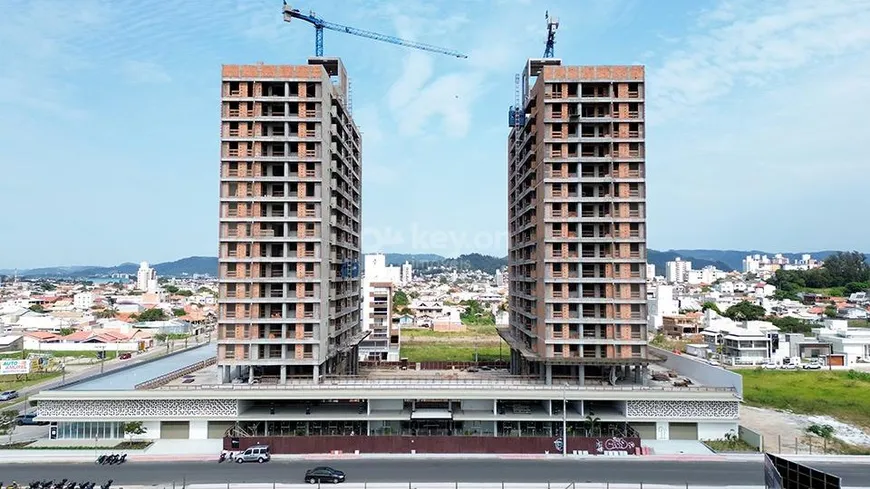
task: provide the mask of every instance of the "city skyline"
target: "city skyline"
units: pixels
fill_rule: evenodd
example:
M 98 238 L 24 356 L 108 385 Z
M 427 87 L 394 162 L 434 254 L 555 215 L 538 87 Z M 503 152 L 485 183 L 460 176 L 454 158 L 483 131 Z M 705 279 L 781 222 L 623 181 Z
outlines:
M 741 249 L 744 242 L 761 249 L 860 249 L 870 230 L 847 224 L 862 217 L 850 198 L 867 181 L 841 177 L 860 170 L 860 144 L 849 139 L 834 146 L 826 142 L 826 126 L 857 124 L 868 95 L 868 7 L 851 2 L 793 2 L 774 8 L 749 2 L 673 2 L 663 6 L 637 2 L 552 2 L 544 6 L 505 0 L 425 6 L 422 2 L 355 2 L 317 6 L 318 15 L 333 21 L 464 51 L 470 59 L 458 60 L 329 32 L 325 36 L 326 55 L 351 59 L 354 116 L 363 131 L 363 251 L 506 255 L 506 113 L 513 100 L 513 77 L 526 58 L 543 54 L 544 7 L 561 19 L 555 54 L 567 64 L 645 64 L 649 69 L 649 244 L 652 249 L 685 248 Z M 302 63 L 314 52 L 312 26 L 282 23 L 279 2 L 215 2 L 205 11 L 196 5 L 150 6 L 146 12 L 134 2 L 83 2 L 75 12 L 65 13 L 52 2 L 18 2 L 0 22 L 0 37 L 10 48 L 0 56 L 9 69 L 0 77 L 3 135 L 8 160 L 0 187 L 6 238 L 0 245 L 1 267 L 30 268 L 55 264 L 113 264 L 145 257 L 156 263 L 191 255 L 216 256 L 217 231 L 215 149 L 219 94 L 214 87 L 222 63 Z M 857 98 L 848 104 L 834 104 L 801 93 L 847 93 Z M 837 208 L 837 234 L 819 233 L 813 222 L 826 222 Z M 793 225 L 781 214 L 801 210 Z M 239 30 L 237 17 L 248 19 Z

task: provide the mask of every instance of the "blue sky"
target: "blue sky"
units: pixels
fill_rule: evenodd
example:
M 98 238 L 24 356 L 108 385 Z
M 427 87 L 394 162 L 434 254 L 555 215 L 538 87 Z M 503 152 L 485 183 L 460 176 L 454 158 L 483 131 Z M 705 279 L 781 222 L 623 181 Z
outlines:
M 788 0 L 778 1 L 622 0 L 524 1 L 311 0 L 293 5 L 331 21 L 455 49 L 470 55 L 464 61 L 327 31 L 324 54 L 343 57 L 352 80 L 354 114 L 364 134 L 364 251 L 506 254 L 506 111 L 514 97 L 513 77 L 527 58 L 543 54 L 545 9 L 561 18 L 555 54 L 567 64 L 647 64 L 648 124 L 649 246 L 653 248 L 719 248 L 783 250 L 865 249 L 870 234 L 863 197 L 870 182 L 866 149 L 870 82 L 870 3 L 865 0 Z M 0 268 L 170 260 L 191 255 L 215 255 L 217 244 L 220 64 L 225 63 L 302 63 L 313 54 L 314 31 L 308 24 L 283 24 L 280 0 L 68 0 L 64 2 L 4 0 L 0 17 L 0 202 L 2 206 Z

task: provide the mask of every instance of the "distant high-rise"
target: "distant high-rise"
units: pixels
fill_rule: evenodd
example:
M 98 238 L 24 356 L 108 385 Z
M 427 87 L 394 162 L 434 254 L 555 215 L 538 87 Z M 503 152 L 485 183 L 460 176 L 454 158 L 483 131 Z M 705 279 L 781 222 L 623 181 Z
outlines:
M 634 369 L 636 375 L 649 364 L 647 344 L 645 181 L 644 66 L 563 66 L 560 59 L 529 59 L 524 68 L 519 111 L 512 111 L 508 150 L 510 327 L 499 331 L 511 347 L 511 371 L 515 374 L 539 376 L 549 382 L 558 377 L 583 382 L 587 377 L 616 379 Z
M 692 261 L 685 261 L 678 257 L 673 261 L 666 262 L 666 281 L 672 283 L 682 283 L 687 281 L 689 274 L 692 270 Z
M 310 58 L 307 65 L 224 65 L 222 71 L 222 109 L 221 150 L 218 357 L 222 383 L 240 377 L 252 381 L 259 375 L 282 383 L 292 376 L 319 380 L 325 375 L 356 374 L 359 344 L 365 335 L 360 328 L 361 136 L 347 108 L 347 75 L 339 58 Z
M 149 266 L 148 262 L 141 262 L 140 266 L 137 272 L 137 276 L 136 289 L 145 292 L 156 292 L 158 288 L 158 284 L 156 270 L 150 267 Z
M 400 281 L 401 285 L 407 285 L 411 283 L 413 279 L 413 268 L 412 264 L 406 261 L 401 267 L 401 274 Z

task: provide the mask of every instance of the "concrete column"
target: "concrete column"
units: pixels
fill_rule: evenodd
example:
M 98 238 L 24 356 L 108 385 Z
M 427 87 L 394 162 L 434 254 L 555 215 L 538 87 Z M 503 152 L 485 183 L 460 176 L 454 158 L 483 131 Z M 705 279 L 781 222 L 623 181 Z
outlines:
M 251 367 L 249 367 L 248 370 L 248 379 L 249 383 L 253 383 L 254 377 L 254 369 Z
M 547 363 L 544 368 L 545 372 L 545 381 L 547 385 L 552 385 L 552 364 Z
M 318 366 L 314 366 L 313 369 L 313 381 L 315 382 L 319 382 L 320 372 L 320 367 Z
M 656 422 L 656 440 L 669 440 L 669 423 L 666 421 L 662 422 Z
M 282 365 L 281 367 L 280 365 L 280 383 L 282 384 L 286 384 L 287 380 L 287 367 L 286 365 Z
M 642 385 L 647 386 L 649 381 L 649 377 L 648 366 L 643 366 L 641 370 L 641 381 Z
M 578 368 L 578 383 L 581 387 L 585 385 L 585 366 L 583 365 L 579 365 Z

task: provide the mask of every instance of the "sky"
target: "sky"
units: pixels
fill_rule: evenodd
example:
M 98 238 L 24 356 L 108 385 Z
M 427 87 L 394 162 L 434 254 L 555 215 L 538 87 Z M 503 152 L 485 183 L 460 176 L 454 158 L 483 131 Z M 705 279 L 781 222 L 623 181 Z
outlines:
M 466 52 L 468 59 L 453 58 L 330 31 L 325 32 L 325 55 L 342 57 L 352 80 L 352 112 L 363 133 L 363 251 L 434 253 L 450 256 L 473 251 L 502 256 L 507 253 L 507 109 L 514 101 L 514 77 L 527 58 L 543 56 L 546 9 L 561 21 L 554 54 L 566 64 L 644 64 L 647 72 L 648 244 L 650 248 L 762 249 L 772 251 L 869 248 L 870 233 L 863 199 L 870 183 L 866 146 L 870 132 L 870 0 L 555 0 L 547 2 L 526 0 L 312 0 L 292 5 L 333 22 Z M 192 255 L 215 256 L 217 249 L 220 64 L 304 64 L 314 53 L 314 29 L 305 22 L 283 23 L 280 0 L 65 0 L 4 0 L 0 6 L 0 227 L 0 268 L 168 261 Z

